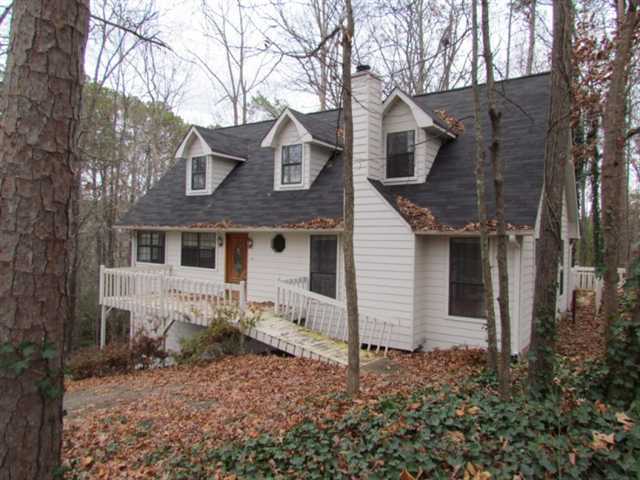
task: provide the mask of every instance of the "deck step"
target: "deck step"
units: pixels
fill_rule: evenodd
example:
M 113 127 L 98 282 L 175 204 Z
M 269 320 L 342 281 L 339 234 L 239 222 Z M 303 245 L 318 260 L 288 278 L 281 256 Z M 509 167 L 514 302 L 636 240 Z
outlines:
M 247 332 L 247 335 L 256 340 L 294 356 L 320 360 L 328 363 L 346 366 L 348 361 L 347 350 L 347 344 L 342 341 L 335 340 L 284 319 L 280 317 L 271 311 L 264 311 L 261 318 L 253 328 Z M 382 354 L 362 350 L 360 354 L 360 361 L 362 368 L 382 358 Z

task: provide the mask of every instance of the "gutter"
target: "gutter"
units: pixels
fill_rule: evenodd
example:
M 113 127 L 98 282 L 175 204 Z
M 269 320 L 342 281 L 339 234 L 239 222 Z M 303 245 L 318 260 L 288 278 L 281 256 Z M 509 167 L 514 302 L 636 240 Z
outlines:
M 449 236 L 475 237 L 480 235 L 480 231 L 466 231 L 446 230 L 444 231 L 415 231 L 414 234 L 422 236 Z M 516 236 L 533 236 L 535 232 L 533 229 L 520 229 L 518 230 L 510 230 L 506 232 L 509 237 Z M 497 236 L 497 232 L 491 231 L 488 235 L 492 237 Z
M 246 233 L 257 232 L 273 232 L 286 233 L 305 232 L 328 233 L 341 233 L 345 230 L 337 228 L 324 229 L 316 228 L 291 228 L 269 227 L 230 227 L 226 228 L 218 227 L 200 227 L 178 226 L 164 226 L 142 225 L 115 225 L 113 229 L 126 231 L 133 230 L 175 231 L 210 232 Z

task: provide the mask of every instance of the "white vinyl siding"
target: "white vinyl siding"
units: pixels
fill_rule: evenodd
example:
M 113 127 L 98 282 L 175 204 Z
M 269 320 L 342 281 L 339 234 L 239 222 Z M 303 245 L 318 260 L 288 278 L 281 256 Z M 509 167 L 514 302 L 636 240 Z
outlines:
M 249 250 L 247 288 L 247 300 L 256 302 L 274 301 L 275 295 L 275 283 L 279 278 L 283 279 L 303 276 L 308 278 L 310 270 L 310 232 L 288 232 L 282 233 L 286 241 L 286 249 L 280 253 L 275 252 L 271 247 L 271 240 L 277 234 L 270 232 L 250 233 L 254 246 Z M 337 296 L 339 300 L 344 298 L 343 289 L 344 276 L 343 272 L 342 245 L 341 239 L 338 234 L 338 252 L 337 279 Z M 313 235 L 321 235 L 323 232 L 318 232 Z
M 278 191 L 287 190 L 298 190 L 309 189 L 332 154 L 332 149 L 327 147 L 307 142 L 302 143 L 302 137 L 295 125 L 291 120 L 286 120 L 279 133 L 274 151 L 274 190 Z M 302 182 L 297 184 L 282 184 L 282 147 L 288 145 L 293 145 L 295 144 L 302 144 Z
M 286 120 L 279 133 L 277 142 L 274 153 L 274 190 L 296 190 L 307 189 L 309 184 L 308 180 L 309 176 L 309 145 L 303 143 L 302 136 L 298 131 L 294 123 L 290 120 Z M 297 144 L 302 145 L 302 182 L 298 184 L 282 184 L 282 146 L 295 145 Z
M 520 286 L 520 316 L 519 339 L 519 351 L 524 351 L 530 345 L 532 315 L 535 284 L 535 240 L 533 236 L 523 237 L 521 255 Z
M 312 185 L 327 162 L 332 154 L 333 150 L 327 147 L 313 144 L 305 144 L 308 148 L 309 154 L 309 187 Z
M 359 307 L 362 313 L 370 313 L 380 318 L 398 322 L 390 342 L 394 347 L 411 350 L 417 346 L 414 331 L 414 295 L 415 237 L 408 225 L 385 199 L 376 191 L 367 178 L 381 178 L 384 173 L 384 162 L 379 158 L 382 151 L 381 112 L 382 108 L 380 86 L 368 73 L 354 78 L 353 88 L 355 99 L 353 103 L 354 125 L 354 167 L 355 213 L 354 243 Z
M 425 182 L 434 160 L 440 147 L 441 141 L 432 135 L 428 134 L 422 129 L 418 127 L 410 108 L 404 102 L 397 100 L 387 112 L 382 122 L 382 133 L 383 139 L 381 151 L 384 158 L 382 162 L 382 178 L 386 184 L 401 183 L 423 183 Z M 395 179 L 395 178 L 386 179 L 387 137 L 388 133 L 407 131 L 410 130 L 415 130 L 415 151 L 414 156 L 415 168 L 413 177 Z
M 446 236 L 418 236 L 416 252 L 416 288 L 420 288 L 416 293 L 416 323 L 417 335 L 424 343 L 425 350 L 432 350 L 436 348 L 447 348 L 458 345 L 486 347 L 486 319 L 481 319 L 453 316 L 449 315 L 449 262 L 450 238 Z M 520 310 L 519 292 L 516 287 L 520 282 L 520 246 L 510 241 L 508 249 L 509 284 L 512 348 L 513 353 L 519 353 Z M 497 329 L 500 335 L 499 308 L 497 301 L 498 290 L 497 253 L 496 240 L 492 239 L 490 243 L 490 251 L 492 262 L 492 271 Z
M 199 138 L 195 137 L 187 149 L 186 166 L 186 191 L 187 195 L 209 195 L 213 193 L 237 164 L 236 161 L 208 154 L 209 148 Z M 205 189 L 201 190 L 193 190 L 191 183 L 191 172 L 192 164 L 191 159 L 198 156 L 206 156 L 207 160 L 206 165 L 206 182 Z

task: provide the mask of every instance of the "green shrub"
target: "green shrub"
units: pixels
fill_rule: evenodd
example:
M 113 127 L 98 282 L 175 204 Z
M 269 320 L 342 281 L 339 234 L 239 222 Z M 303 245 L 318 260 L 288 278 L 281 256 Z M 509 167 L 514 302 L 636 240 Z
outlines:
M 252 312 L 244 312 L 233 306 L 217 308 L 208 326 L 203 330 L 188 338 L 184 338 L 180 340 L 181 351 L 173 356 L 177 363 L 194 363 L 217 358 L 226 355 L 235 355 L 244 353 L 244 332 L 253 327 L 259 318 L 259 314 Z
M 579 402 L 567 410 L 552 402 L 531 402 L 524 395 L 506 403 L 489 391 L 480 389 L 477 384 L 465 391 L 424 391 L 411 398 L 392 398 L 381 401 L 375 408 L 357 411 L 338 421 L 326 421 L 321 425 L 307 421 L 278 438 L 266 435 L 208 452 L 205 461 L 241 478 L 360 478 L 375 479 L 398 478 L 403 469 L 420 478 L 467 478 L 467 472 L 487 472 L 494 478 L 571 478 L 610 479 L 637 478 L 640 473 L 640 428 L 636 421 L 592 402 Z

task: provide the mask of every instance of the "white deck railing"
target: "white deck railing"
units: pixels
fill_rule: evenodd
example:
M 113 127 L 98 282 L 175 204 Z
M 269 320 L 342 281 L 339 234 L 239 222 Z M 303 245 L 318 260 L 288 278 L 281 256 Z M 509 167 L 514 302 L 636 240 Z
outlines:
M 163 319 L 168 321 L 179 320 L 205 326 L 208 325 L 218 307 L 235 305 L 244 310 L 246 303 L 245 283 L 236 284 L 186 278 L 171 275 L 171 268 L 147 267 L 106 268 L 102 266 L 100 270 L 99 303 L 104 308 L 115 308 L 129 311 L 142 316 Z
M 346 304 L 329 297 L 312 292 L 307 289 L 309 284 L 307 277 L 300 277 L 292 279 L 278 280 L 276 286 L 275 312 L 283 318 L 334 339 L 346 341 L 348 336 Z M 395 323 L 360 312 L 359 329 L 361 347 L 369 351 L 373 350 L 378 351 L 384 349 L 385 355 L 389 347 Z

